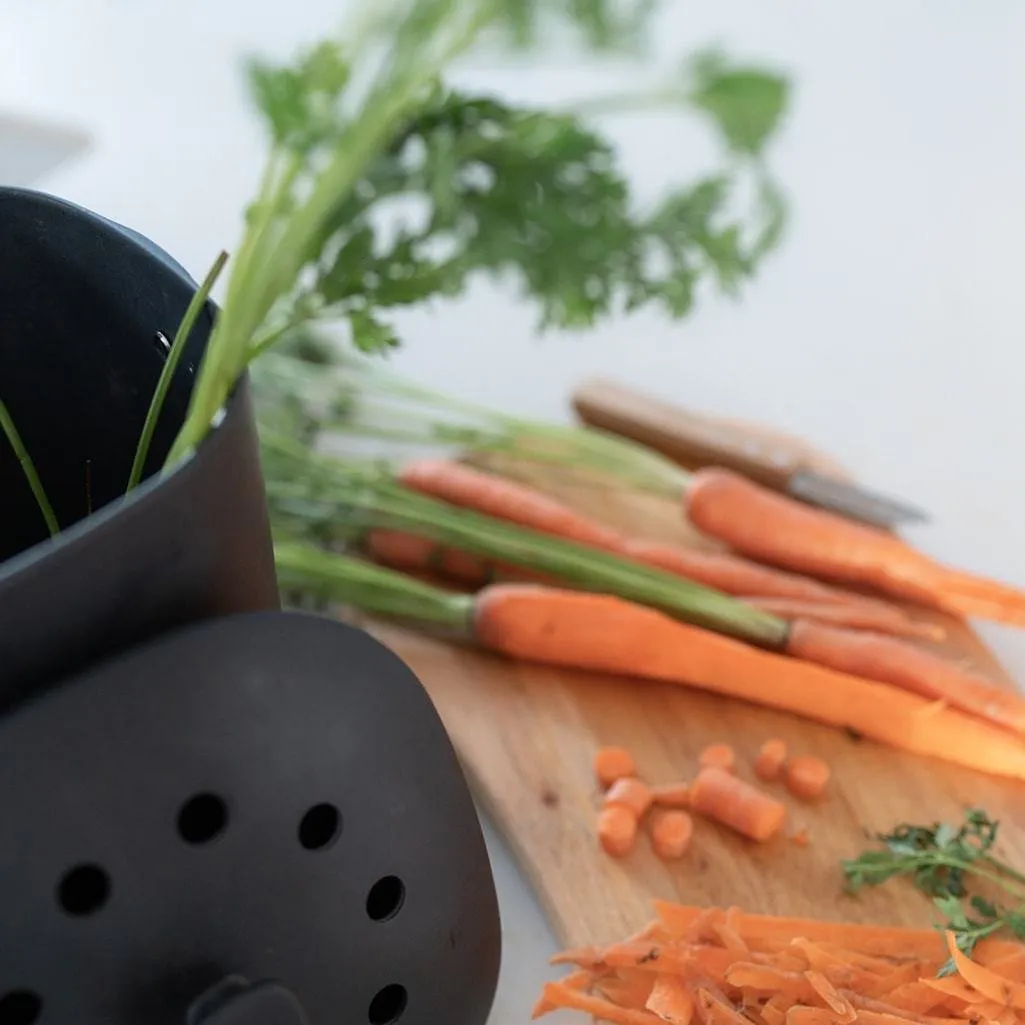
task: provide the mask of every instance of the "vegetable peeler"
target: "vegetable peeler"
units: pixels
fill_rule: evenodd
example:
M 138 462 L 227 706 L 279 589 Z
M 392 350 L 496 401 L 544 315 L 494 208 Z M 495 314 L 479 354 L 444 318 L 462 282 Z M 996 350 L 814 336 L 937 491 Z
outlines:
M 889 529 L 904 523 L 927 521 L 927 514 L 909 504 L 859 487 L 817 469 L 788 445 L 754 439 L 749 432 L 739 432 L 728 425 L 604 379 L 596 378 L 583 382 L 573 393 L 573 408 L 583 422 L 648 446 L 691 470 L 713 465 L 731 469 L 761 484 L 802 501 L 874 526 Z
M 64 201 L 26 190 L 0 189 L 0 391 L 51 500 L 61 531 L 51 538 L 15 454 L 0 436 L 0 753 L 0 811 L 7 827 L 0 851 L 0 1025 L 484 1025 L 493 998 L 501 950 L 497 898 L 479 822 L 455 753 L 428 696 L 406 664 L 367 633 L 325 617 L 280 609 L 247 375 L 238 381 L 221 419 L 188 461 L 166 473 L 161 465 L 184 414 L 217 310 L 209 303 L 175 371 L 141 486 L 124 495 L 137 440 L 167 352 L 159 337 L 172 337 L 197 286 L 167 254 L 138 234 Z

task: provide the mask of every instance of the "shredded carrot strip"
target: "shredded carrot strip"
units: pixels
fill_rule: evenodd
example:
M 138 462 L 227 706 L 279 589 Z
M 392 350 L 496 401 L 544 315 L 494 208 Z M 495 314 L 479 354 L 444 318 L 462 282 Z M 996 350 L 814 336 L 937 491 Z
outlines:
M 694 1012 L 694 1001 L 685 983 L 674 975 L 661 974 L 656 977 L 644 1007 L 671 1025 L 690 1025 Z

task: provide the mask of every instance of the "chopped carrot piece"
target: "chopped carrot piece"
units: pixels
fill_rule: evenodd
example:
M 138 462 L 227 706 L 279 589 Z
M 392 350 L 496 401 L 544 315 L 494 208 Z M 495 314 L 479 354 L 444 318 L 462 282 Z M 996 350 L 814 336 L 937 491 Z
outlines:
M 771 738 L 762 744 L 754 764 L 755 773 L 762 782 L 772 782 L 780 779 L 787 757 L 787 746 L 783 740 L 776 738 Z
M 709 767 L 701 770 L 692 789 L 692 807 L 698 812 L 716 820 L 749 838 L 761 842 L 769 840 L 781 827 L 786 814 L 784 806 L 755 788 L 720 768 Z
M 685 983 L 677 977 L 669 974 L 658 974 L 655 979 L 651 992 L 644 1005 L 646 1009 L 672 1025 L 689 1025 L 694 1014 L 694 1002 Z
M 676 859 L 682 857 L 689 847 L 693 831 L 693 821 L 687 812 L 680 810 L 666 810 L 654 815 L 651 826 L 652 845 L 656 854 L 662 859 Z
M 624 857 L 634 848 L 638 825 L 637 818 L 629 808 L 619 803 L 603 808 L 598 817 L 597 829 L 599 840 L 605 852 L 614 857 Z
M 715 743 L 706 747 L 699 756 L 699 766 L 704 767 L 717 767 L 726 771 L 734 771 L 736 766 L 736 759 L 734 749 L 728 743 Z
M 673 808 L 690 808 L 690 784 L 681 782 L 652 788 L 652 801 L 656 805 Z
M 809 831 L 803 828 L 793 834 L 791 838 L 792 842 L 797 846 L 802 847 L 807 847 L 810 843 Z
M 621 805 L 629 809 L 637 820 L 643 816 L 652 803 L 652 796 L 650 788 L 640 780 L 635 777 L 625 777 L 617 780 L 608 791 L 604 800 L 604 806 Z
M 606 746 L 599 749 L 595 755 L 594 764 L 594 772 L 601 786 L 607 789 L 620 779 L 627 777 L 636 776 L 637 770 L 633 756 L 627 749 L 620 747 Z
M 824 792 L 830 777 L 830 767 L 821 759 L 811 756 L 801 756 L 791 759 L 786 765 L 786 784 L 791 793 L 800 798 L 807 800 L 818 798 Z

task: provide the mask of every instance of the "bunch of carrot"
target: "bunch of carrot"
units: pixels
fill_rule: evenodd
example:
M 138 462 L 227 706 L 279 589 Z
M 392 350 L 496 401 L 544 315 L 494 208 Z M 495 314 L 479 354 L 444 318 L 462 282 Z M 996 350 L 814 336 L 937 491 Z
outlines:
M 601 671 L 684 685 L 800 715 L 818 722 L 847 729 L 895 747 L 994 774 L 1025 779 L 1025 744 L 1020 737 L 935 701 L 889 686 L 791 658 L 679 621 L 656 610 L 606 594 L 582 592 L 532 584 L 492 584 L 471 595 L 447 591 L 399 573 L 307 543 L 281 540 L 275 547 L 280 584 L 286 589 L 293 587 L 375 613 L 440 630 L 500 655 L 533 663 Z
M 740 596 L 733 608 L 757 611 L 773 619 L 776 637 L 765 619 L 759 620 L 757 633 L 737 632 L 735 615 L 730 624 L 683 614 L 683 618 L 785 651 L 801 660 L 906 690 L 956 708 L 1013 732 L 1025 735 L 1025 699 L 920 647 L 882 632 L 910 634 L 927 632 L 896 607 L 754 564 L 728 554 L 701 553 L 626 537 L 525 486 L 464 466 L 440 460 L 421 460 L 408 464 L 397 473 L 397 483 L 405 489 L 479 516 L 516 525 L 535 534 L 563 540 L 592 553 L 590 566 L 635 566 L 696 583 L 720 595 Z M 408 517 L 403 529 L 392 529 L 383 517 L 369 524 L 362 541 L 371 558 L 404 571 L 434 573 L 467 588 L 479 588 L 496 579 L 580 585 L 551 562 L 544 566 L 535 558 L 496 559 L 497 548 L 473 544 L 466 533 L 443 533 L 423 518 Z M 621 576 L 592 574 L 594 589 L 655 605 L 679 615 L 681 609 L 649 600 L 637 590 L 621 587 Z
M 1025 946 L 993 940 L 981 941 L 970 959 L 957 948 L 953 935 L 931 931 L 746 914 L 737 909 L 699 908 L 656 901 L 656 919 L 628 940 L 606 946 L 565 951 L 552 960 L 575 968 L 568 976 L 546 985 L 534 1010 L 535 1019 L 563 1007 L 618 1025 L 892 1025 L 1019 1025 L 1025 1006 Z

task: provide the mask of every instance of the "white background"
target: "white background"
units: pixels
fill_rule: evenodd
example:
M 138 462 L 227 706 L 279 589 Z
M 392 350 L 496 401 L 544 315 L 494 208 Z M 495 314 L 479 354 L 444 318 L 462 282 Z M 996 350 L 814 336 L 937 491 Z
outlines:
M 738 305 L 712 300 L 683 325 L 644 315 L 581 337 L 533 337 L 531 312 L 484 286 L 456 306 L 403 320 L 408 346 L 395 363 L 429 382 L 524 413 L 563 418 L 567 390 L 585 373 L 606 372 L 698 408 L 770 422 L 814 439 L 870 483 L 926 505 L 936 522 L 913 535 L 923 547 L 959 565 L 1025 585 L 1025 463 L 1023 235 L 1025 231 L 1025 6 L 1016 0 L 861 0 L 670 0 L 659 35 L 667 59 L 697 45 L 721 41 L 738 54 L 770 60 L 795 77 L 797 91 L 790 121 L 774 162 L 792 197 L 794 214 L 787 243 Z M 251 50 L 283 56 L 340 23 L 345 0 L 0 0 L 0 108 L 77 124 L 95 136 L 93 151 L 39 183 L 148 234 L 200 277 L 217 251 L 237 238 L 239 213 L 258 175 L 263 140 L 240 85 L 238 59 Z M 541 979 L 551 940 L 524 886 L 495 847 L 507 936 L 504 983 L 493 1020 L 500 1025 L 524 1021 Z M 705 137 L 692 126 L 656 118 L 609 123 L 642 198 L 697 170 L 707 154 Z M 591 67 L 528 76 L 477 68 L 467 74 L 472 83 L 541 102 L 598 87 L 601 74 Z M 1025 681 L 1025 641 L 1009 631 L 984 630 L 1017 678 Z

